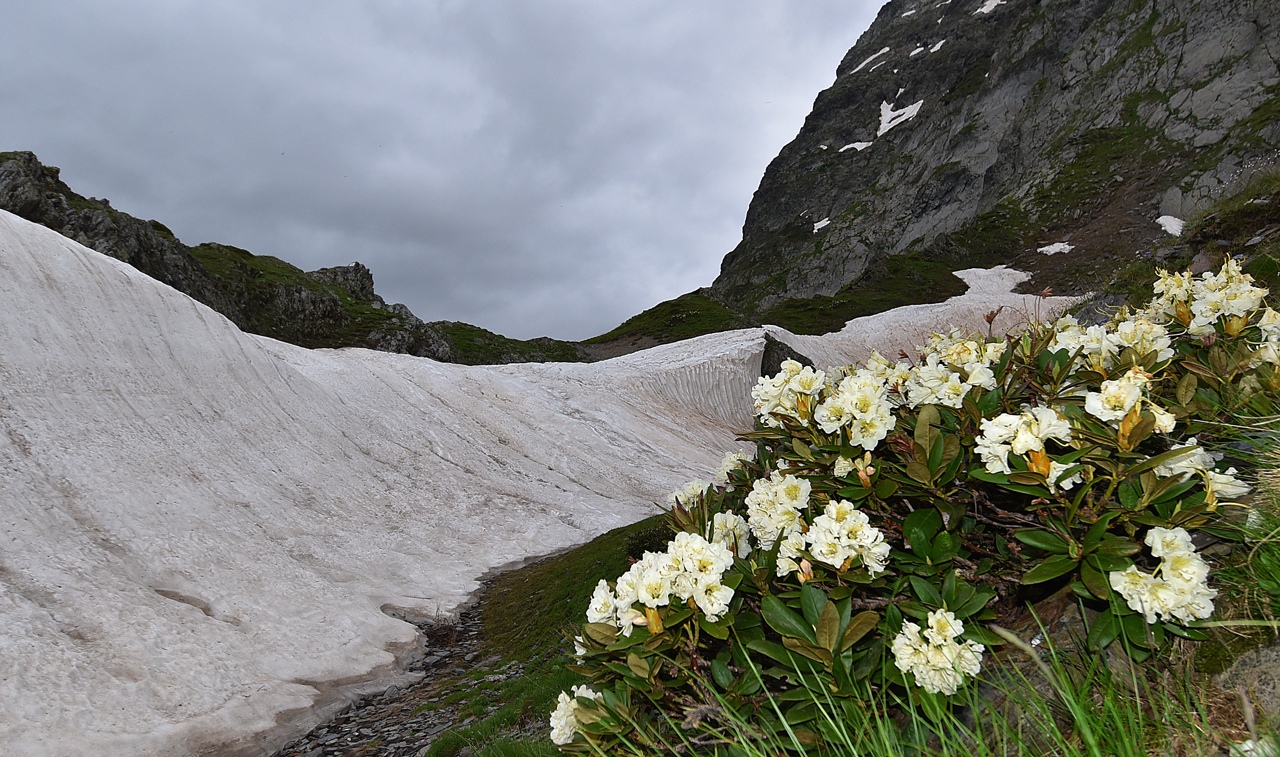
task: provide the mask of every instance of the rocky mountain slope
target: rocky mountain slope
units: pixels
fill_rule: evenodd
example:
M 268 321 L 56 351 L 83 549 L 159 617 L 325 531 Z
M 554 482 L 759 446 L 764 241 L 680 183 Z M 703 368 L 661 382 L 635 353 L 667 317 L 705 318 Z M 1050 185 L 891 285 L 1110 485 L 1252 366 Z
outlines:
M 1036 274 L 1028 286 L 1080 292 L 1100 287 L 1139 252 L 1154 253 L 1171 240 L 1155 222 L 1160 215 L 1189 219 L 1276 168 L 1280 134 L 1280 4 L 1267 0 L 892 0 L 839 65 L 835 84 L 820 94 L 800 133 L 770 164 L 747 213 L 742 242 L 726 256 L 709 295 L 736 315 L 804 329 L 806 317 L 858 307 L 858 286 L 880 279 L 878 287 L 916 295 L 943 269 L 1003 261 Z M 1071 244 L 1073 253 L 1051 257 L 1036 250 L 1057 243 Z
M 580 359 L 577 345 L 545 338 L 526 341 L 509 339 L 468 324 L 445 321 L 424 323 L 402 304 L 388 304 L 375 292 L 372 272 L 361 263 L 306 272 L 282 260 L 214 242 L 187 247 L 160 221 L 144 221 L 111 207 L 109 200 L 82 197 L 60 180 L 58 168 L 43 165 L 31 152 L 0 152 L 0 208 L 50 228 L 86 246 L 127 263 L 220 312 L 245 331 L 308 347 L 359 347 L 469 364 Z

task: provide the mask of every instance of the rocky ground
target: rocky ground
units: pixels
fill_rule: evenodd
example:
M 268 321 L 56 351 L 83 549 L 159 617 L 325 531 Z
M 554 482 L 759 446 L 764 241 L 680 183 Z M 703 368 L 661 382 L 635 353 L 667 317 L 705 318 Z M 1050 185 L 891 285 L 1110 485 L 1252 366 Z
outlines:
M 422 659 L 408 668 L 408 672 L 423 674 L 422 680 L 402 688 L 393 686 L 383 693 L 354 702 L 332 720 L 282 748 L 274 757 L 425 757 L 434 741 L 453 728 L 466 726 L 478 719 L 475 715 L 463 716 L 450 696 L 465 689 L 473 679 L 467 673 L 489 670 L 483 678 L 487 683 L 519 677 L 523 672 L 521 664 L 513 661 L 497 669 L 497 656 L 481 657 L 479 604 L 462 613 L 456 623 L 420 624 L 426 640 L 426 650 Z M 494 703 L 490 708 L 496 710 L 501 703 Z

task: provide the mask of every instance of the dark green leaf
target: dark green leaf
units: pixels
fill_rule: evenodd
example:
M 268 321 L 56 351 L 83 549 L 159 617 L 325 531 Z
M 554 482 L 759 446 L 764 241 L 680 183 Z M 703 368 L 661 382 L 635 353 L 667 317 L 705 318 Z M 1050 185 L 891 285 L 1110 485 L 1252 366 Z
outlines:
M 826 649 L 818 646 L 806 640 L 790 636 L 783 636 L 783 644 L 786 649 L 828 666 L 832 659 L 832 653 Z
M 1111 590 L 1107 579 L 1097 568 L 1092 565 L 1093 559 L 1087 559 L 1081 565 L 1081 570 L 1080 574 L 1081 580 L 1092 595 L 1100 599 L 1106 599 L 1110 596 Z
M 925 579 L 918 576 L 913 575 L 909 577 L 912 588 L 919 599 L 925 604 L 936 608 L 943 606 L 943 600 L 941 594 L 935 586 Z
M 1054 554 L 1066 554 L 1068 550 L 1068 542 L 1060 535 L 1042 530 L 1022 530 L 1013 534 L 1017 540 L 1032 547 Z
M 802 638 L 810 643 L 817 643 L 813 627 L 788 607 L 779 599 L 772 595 L 766 595 L 761 602 L 761 611 L 766 622 L 773 630 L 782 635 Z
M 714 623 L 709 621 L 705 615 L 699 615 L 699 626 L 703 632 L 717 639 L 724 640 L 729 637 L 730 629 L 730 623 L 726 620 Z
M 1051 580 L 1072 571 L 1077 565 L 1076 561 L 1066 556 L 1056 555 L 1049 558 L 1027 571 L 1022 578 L 1022 584 L 1033 584 Z
M 805 621 L 812 626 L 816 626 L 825 606 L 829 601 L 822 589 L 810 583 L 806 583 L 800 589 L 801 608 Z
M 733 677 L 732 673 L 726 665 L 719 660 L 713 660 L 710 667 L 713 680 L 722 689 L 727 689 L 733 684 Z
M 922 462 L 915 460 L 911 460 L 906 465 L 906 473 L 913 480 L 926 486 L 932 486 L 932 475 L 928 466 Z
M 796 664 L 796 658 L 784 647 L 776 643 L 761 639 L 747 641 L 746 646 L 752 650 L 763 654 L 789 667 L 794 668 Z
M 1109 607 L 1097 616 L 1089 631 L 1087 641 L 1088 648 L 1095 651 L 1102 650 L 1114 641 L 1120 633 L 1120 626 Z

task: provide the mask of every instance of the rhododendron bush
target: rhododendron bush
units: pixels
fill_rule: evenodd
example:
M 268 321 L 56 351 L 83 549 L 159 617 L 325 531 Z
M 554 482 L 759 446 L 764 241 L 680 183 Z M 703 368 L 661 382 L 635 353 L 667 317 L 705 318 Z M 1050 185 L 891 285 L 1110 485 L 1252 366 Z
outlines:
M 818 751 L 830 735 L 808 692 L 820 689 L 841 707 L 861 707 L 865 697 L 897 692 L 891 701 L 931 701 L 941 707 L 979 677 L 999 637 L 988 625 L 1009 622 L 1032 603 L 1065 589 L 1089 610 L 1088 646 L 1096 650 L 1116 646 L 1138 662 L 1162 651 L 1174 637 L 1204 638 L 1197 625 L 1214 612 L 1213 572 L 1200 551 L 1209 541 L 1237 539 L 1246 485 L 1205 446 L 1221 419 L 1273 414 L 1280 384 L 1280 318 L 1233 260 L 1215 275 L 1161 274 L 1154 300 L 1140 310 L 1123 310 L 1107 325 L 1082 325 L 1069 316 L 1002 340 L 954 331 L 933 336 L 915 359 L 896 362 L 874 353 L 864 364 L 821 370 L 789 361 L 753 389 L 757 426 L 739 438 L 756 446 L 753 455 L 730 454 L 712 483 L 695 482 L 671 496 L 669 518 L 674 535 L 665 553 L 648 552 L 617 580 L 599 582 L 576 640 L 573 666 L 590 684 L 562 697 L 553 719 L 553 740 L 565 751 L 607 751 L 621 740 L 643 747 L 650 735 L 727 707 L 766 732 L 787 729 Z

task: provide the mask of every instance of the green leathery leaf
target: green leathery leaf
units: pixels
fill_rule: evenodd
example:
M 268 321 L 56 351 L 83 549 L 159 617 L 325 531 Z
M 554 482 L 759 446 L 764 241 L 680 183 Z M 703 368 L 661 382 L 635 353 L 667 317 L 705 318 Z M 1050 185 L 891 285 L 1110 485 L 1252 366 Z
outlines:
M 1019 541 L 1032 547 L 1054 554 L 1066 554 L 1068 550 L 1068 541 L 1059 535 L 1045 530 L 1021 530 L 1012 535 Z
M 815 628 L 815 633 L 817 645 L 826 649 L 834 654 L 839 640 L 839 628 L 840 622 L 839 611 L 834 602 L 828 601 L 823 609 Z
M 801 608 L 805 621 L 811 626 L 816 626 L 825 606 L 829 601 L 822 589 L 812 584 L 806 583 L 800 589 Z
M 1064 555 L 1055 555 L 1033 567 L 1024 574 L 1021 583 L 1026 584 L 1034 584 L 1054 579 L 1067 573 L 1074 569 L 1078 565 L 1076 561 Z
M 801 638 L 812 644 L 816 642 L 813 626 L 807 623 L 781 600 L 772 595 L 766 595 L 761 601 L 761 611 L 767 624 L 775 631 L 785 637 L 789 636 Z
M 842 638 L 840 651 L 844 653 L 878 625 L 879 621 L 879 614 L 873 611 L 868 610 L 859 613 L 849 621 Z

